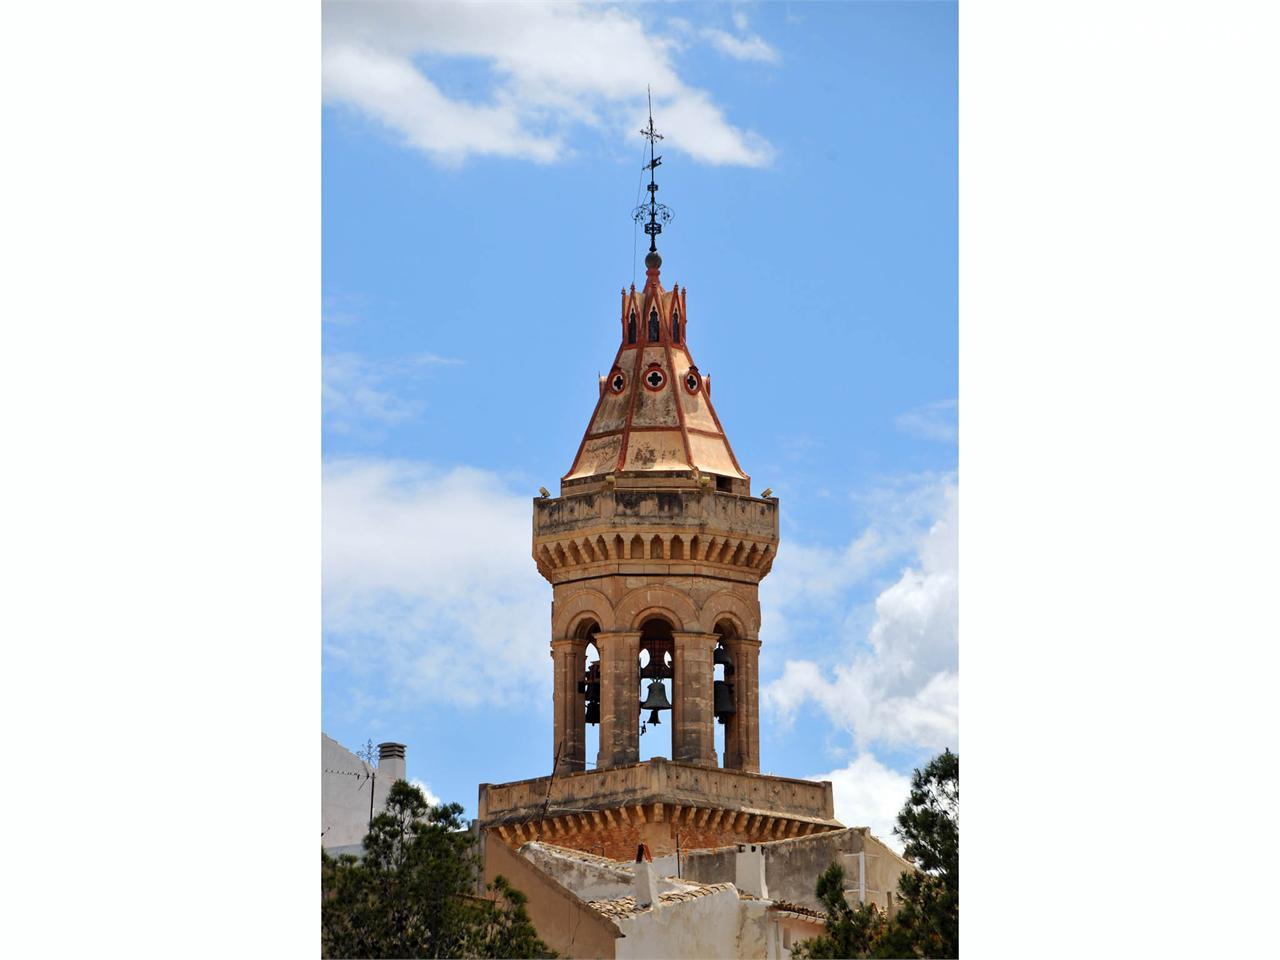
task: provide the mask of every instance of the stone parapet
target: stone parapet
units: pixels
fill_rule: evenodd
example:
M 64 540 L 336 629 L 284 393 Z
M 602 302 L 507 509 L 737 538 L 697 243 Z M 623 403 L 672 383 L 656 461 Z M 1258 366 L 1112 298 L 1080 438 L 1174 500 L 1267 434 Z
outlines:
M 610 488 L 534 500 L 533 556 L 542 575 L 553 583 L 569 578 L 629 573 L 672 574 L 706 573 L 722 575 L 729 573 L 755 583 L 770 570 L 779 540 L 778 501 L 718 491 L 711 487 L 696 485 L 680 488 Z
M 739 842 L 764 842 L 843 828 L 834 817 L 831 784 L 678 763 L 659 759 L 629 766 L 480 787 L 480 828 L 509 845 L 518 845 L 535 839 L 620 859 L 631 859 L 639 842 L 648 844 L 655 857 L 680 850 L 706 849 Z
M 546 815 L 657 801 L 729 810 L 764 812 L 836 825 L 831 782 L 794 779 L 681 763 L 656 758 L 648 761 L 604 770 L 585 771 L 500 784 L 481 784 L 479 791 L 479 819 L 482 826 Z

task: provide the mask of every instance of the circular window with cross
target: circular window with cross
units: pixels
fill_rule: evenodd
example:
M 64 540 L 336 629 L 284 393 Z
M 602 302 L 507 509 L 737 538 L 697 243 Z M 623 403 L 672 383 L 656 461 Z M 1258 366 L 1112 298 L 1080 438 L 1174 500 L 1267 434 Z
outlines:
M 691 368 L 686 374 L 684 380 L 684 384 L 688 392 L 695 395 L 701 385 L 701 378 L 696 368 Z
M 646 370 L 643 376 L 643 381 L 646 388 L 652 391 L 657 391 L 662 389 L 666 382 L 666 376 L 662 369 L 655 365 Z
M 625 388 L 626 382 L 624 374 L 619 370 L 615 370 L 611 375 L 608 382 L 611 391 L 615 394 L 621 394 Z

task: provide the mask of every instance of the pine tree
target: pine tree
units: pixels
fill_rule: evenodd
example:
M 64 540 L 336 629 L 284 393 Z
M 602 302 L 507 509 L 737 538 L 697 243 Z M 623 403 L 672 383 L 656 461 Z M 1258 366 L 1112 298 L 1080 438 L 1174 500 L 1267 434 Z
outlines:
M 959 818 L 958 755 L 946 750 L 923 768 L 914 771 L 909 796 L 898 815 L 895 833 L 905 842 L 904 855 L 918 867 L 899 876 L 899 909 L 890 920 L 871 903 L 852 908 L 843 897 L 844 870 L 834 862 L 818 879 L 816 891 L 828 917 L 826 935 L 799 943 L 792 951 L 793 957 L 826 960 L 837 958 L 956 958 L 959 950 L 958 912 L 959 894 L 958 836 Z
M 461 820 L 462 807 L 456 803 L 431 807 L 419 789 L 399 780 L 390 789 L 384 811 L 374 818 L 364 842 L 364 860 L 346 854 L 335 859 L 322 852 L 322 956 L 352 958 L 395 957 L 551 957 L 556 956 L 538 937 L 524 907 L 525 897 L 500 877 L 488 887 L 493 899 L 470 896 L 477 866 L 473 838 Z

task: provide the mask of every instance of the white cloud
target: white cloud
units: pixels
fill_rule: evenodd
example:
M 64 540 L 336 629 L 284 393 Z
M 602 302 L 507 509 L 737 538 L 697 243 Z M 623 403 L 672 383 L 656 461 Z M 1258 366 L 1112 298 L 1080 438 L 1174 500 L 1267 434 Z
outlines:
M 846 767 L 809 778 L 815 780 L 827 780 L 832 781 L 836 818 L 848 826 L 866 826 L 877 837 L 900 854 L 904 851 L 901 841 L 893 833 L 897 815 L 908 797 L 910 786 L 910 777 L 887 768 L 869 753 L 862 753 Z
M 426 783 L 418 778 L 410 778 L 409 783 L 421 790 L 428 804 L 434 806 L 438 806 L 442 804 L 442 799 L 432 791 Z
M 715 47 L 726 55 L 738 60 L 774 63 L 780 59 L 777 51 L 756 34 L 740 37 L 718 29 L 709 28 L 702 31 L 704 37 Z
M 803 702 L 814 700 L 834 722 L 849 732 L 860 752 L 875 743 L 936 749 L 958 744 L 958 492 L 948 480 L 940 487 L 942 511 L 917 547 L 913 565 L 875 599 L 874 619 L 860 648 L 849 659 L 827 670 L 811 660 L 788 660 L 781 677 L 765 687 L 764 702 L 785 722 Z M 851 544 L 847 555 L 859 555 L 858 547 L 870 533 Z M 785 605 L 778 618 L 784 622 L 788 615 Z
M 373 365 L 355 354 L 325 354 L 322 363 L 322 401 L 324 417 L 330 427 L 346 433 L 355 422 L 368 420 L 390 423 L 403 419 L 413 411 L 411 406 L 383 388 L 385 375 Z
M 486 3 L 327 2 L 323 4 L 322 76 L 325 100 L 349 105 L 380 121 L 442 164 L 457 164 L 474 155 L 514 156 L 547 163 L 568 152 L 566 137 L 572 127 L 585 124 L 615 136 L 633 136 L 643 121 L 645 85 L 651 85 L 666 145 L 709 164 L 767 165 L 774 151 L 759 135 L 732 126 L 706 92 L 683 84 L 670 57 L 679 44 L 642 21 L 639 9 L 564 2 Z M 468 58 L 484 62 L 490 69 L 481 89 L 464 86 L 452 94 L 440 88 L 447 74 L 440 65 L 441 58 Z
M 958 434 L 957 414 L 958 408 L 957 400 L 953 398 L 928 404 L 898 416 L 895 422 L 898 428 L 908 433 L 925 438 L 945 442 L 955 442 Z
M 325 652 L 344 661 L 344 673 L 377 675 L 395 695 L 467 706 L 528 701 L 540 704 L 551 681 L 546 632 L 550 589 L 535 572 L 529 554 L 530 498 L 509 491 L 495 473 L 463 467 L 442 471 L 420 464 L 395 461 L 355 460 L 327 464 L 323 472 L 322 561 Z
M 796 636 L 803 636 L 817 630 L 830 635 L 834 625 L 843 637 L 858 632 L 861 641 L 870 625 L 870 612 L 849 602 L 849 591 L 870 580 L 887 566 L 914 557 L 922 536 L 942 510 L 951 476 L 925 474 L 906 477 L 853 497 L 854 505 L 871 519 L 864 531 L 844 546 L 833 547 L 786 540 L 783 554 L 771 574 L 761 585 L 761 600 L 766 632 L 775 651 Z
M 418 408 L 389 387 L 389 382 L 395 378 L 431 367 L 459 365 L 462 361 L 427 353 L 391 361 L 376 363 L 354 353 L 326 353 L 322 363 L 322 404 L 325 423 L 331 429 L 345 433 L 371 422 L 385 424 L 399 422 L 416 413 Z

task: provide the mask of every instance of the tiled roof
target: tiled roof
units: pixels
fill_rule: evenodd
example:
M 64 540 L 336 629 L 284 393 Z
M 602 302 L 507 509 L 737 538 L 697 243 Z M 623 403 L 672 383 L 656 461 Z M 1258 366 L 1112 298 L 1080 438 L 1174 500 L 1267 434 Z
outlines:
M 643 290 L 624 293 L 619 327 L 620 343 L 613 365 L 601 382 L 599 398 L 572 466 L 562 479 L 571 480 L 600 477 L 621 472 L 673 471 L 682 473 L 696 471 L 745 480 L 712 405 L 709 387 L 693 362 L 687 343 L 684 291 L 662 289 L 658 269 L 652 269 Z M 648 320 L 652 311 L 657 314 L 660 334 L 652 338 Z M 679 336 L 673 336 L 673 312 L 681 315 Z M 634 340 L 626 325 L 633 314 L 637 323 Z
M 783 900 L 774 900 L 769 909 L 792 913 L 819 920 L 825 922 L 825 915 L 820 912 L 806 906 L 792 902 Z
M 732 883 L 702 884 L 684 882 L 685 889 L 658 894 L 659 906 L 666 906 L 677 903 L 689 901 L 735 888 Z M 610 900 L 597 900 L 589 901 L 589 905 L 598 912 L 613 919 L 626 919 L 651 908 L 638 908 L 634 895 Z
M 584 862 L 619 868 L 628 868 L 632 866 L 629 862 L 616 860 L 588 852 L 562 846 L 544 841 L 530 841 L 522 846 L 521 850 L 529 848 L 544 850 L 553 855 Z

